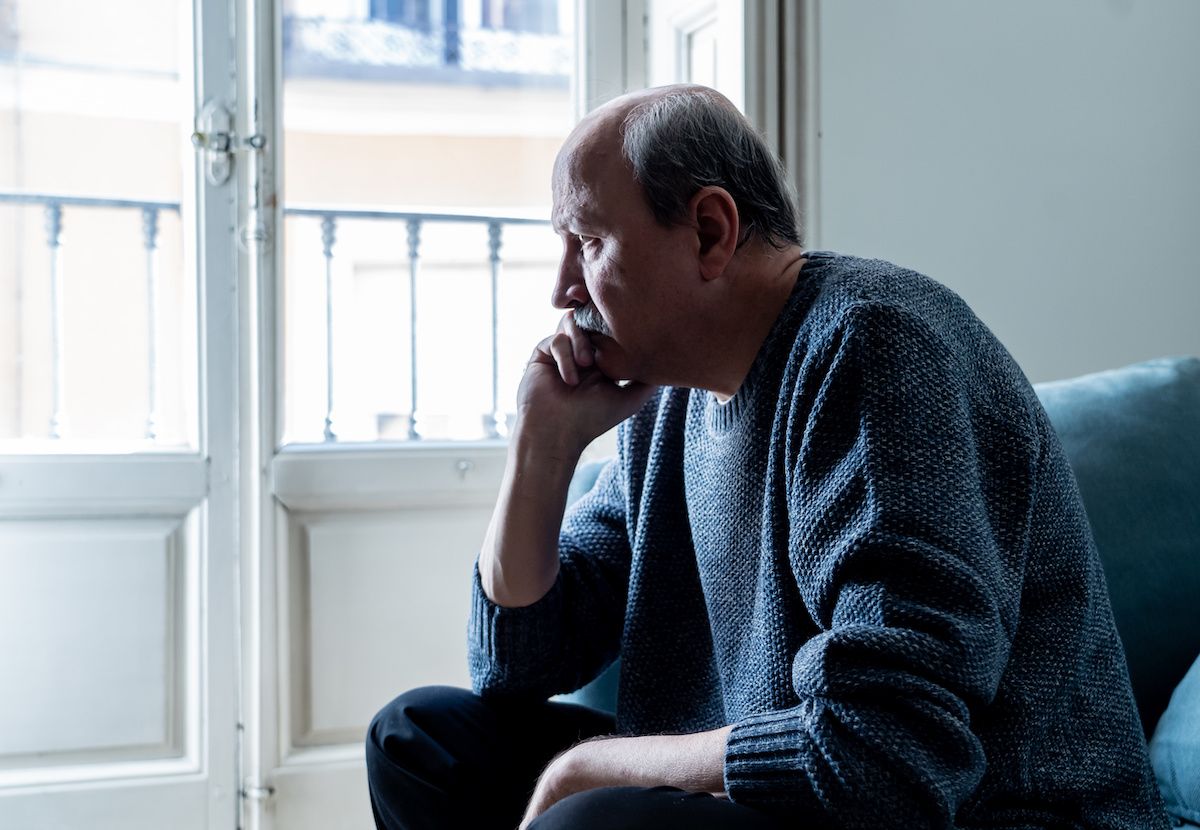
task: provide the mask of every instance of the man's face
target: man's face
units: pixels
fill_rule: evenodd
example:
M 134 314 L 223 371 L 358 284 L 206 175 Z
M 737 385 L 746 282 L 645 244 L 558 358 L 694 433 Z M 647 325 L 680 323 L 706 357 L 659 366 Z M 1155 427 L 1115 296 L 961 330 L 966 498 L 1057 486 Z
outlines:
M 599 370 L 611 378 L 658 383 L 667 382 L 673 353 L 679 349 L 686 294 L 683 290 L 688 270 L 688 228 L 664 228 L 655 219 L 615 139 L 593 134 L 568 143 L 556 161 L 553 185 L 553 222 L 565 245 L 552 300 L 558 308 L 574 308 L 575 323 L 589 332 Z

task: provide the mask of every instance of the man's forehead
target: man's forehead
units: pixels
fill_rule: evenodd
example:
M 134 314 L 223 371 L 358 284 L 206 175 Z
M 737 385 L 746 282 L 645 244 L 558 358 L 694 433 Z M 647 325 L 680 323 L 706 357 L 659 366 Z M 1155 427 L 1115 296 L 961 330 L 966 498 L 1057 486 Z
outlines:
M 556 183 L 586 185 L 602 177 L 607 167 L 611 167 L 614 160 L 620 160 L 620 136 L 616 131 L 596 128 L 584 130 L 581 124 L 564 143 L 557 157 L 554 171 Z
M 553 184 L 553 220 L 560 225 L 572 219 L 583 221 L 593 216 L 592 204 L 607 184 L 612 184 L 615 163 L 621 162 L 619 147 L 599 141 L 586 140 L 565 145 L 555 164 Z
M 588 222 L 590 215 L 588 207 L 588 200 L 580 194 L 573 193 L 565 196 L 555 195 L 551 218 L 551 224 L 556 230 L 563 231 Z

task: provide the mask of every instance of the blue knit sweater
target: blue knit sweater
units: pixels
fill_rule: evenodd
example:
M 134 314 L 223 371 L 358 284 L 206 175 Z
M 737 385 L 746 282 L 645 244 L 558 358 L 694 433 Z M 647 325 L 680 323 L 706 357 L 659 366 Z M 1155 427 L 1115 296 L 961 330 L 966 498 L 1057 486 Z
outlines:
M 911 828 L 1006 827 L 1162 828 L 1167 824 L 1149 764 L 1099 560 L 1068 461 L 1030 386 L 1008 353 L 956 295 L 928 278 L 884 262 L 813 251 L 739 393 L 723 406 L 708 392 L 669 387 L 620 428 L 618 457 L 566 517 L 560 539 L 560 575 L 547 595 L 531 606 L 505 610 L 486 599 L 476 572 L 469 663 L 477 692 L 542 697 L 579 688 L 621 655 L 617 730 L 625 734 L 695 732 L 733 724 L 725 759 L 725 783 L 732 800 L 815 827 Z

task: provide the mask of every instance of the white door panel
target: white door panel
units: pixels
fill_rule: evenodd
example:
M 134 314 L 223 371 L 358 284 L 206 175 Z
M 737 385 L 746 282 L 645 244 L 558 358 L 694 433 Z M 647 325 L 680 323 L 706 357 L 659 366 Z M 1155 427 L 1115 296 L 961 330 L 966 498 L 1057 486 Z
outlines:
M 367 779 L 361 749 L 348 749 L 343 752 L 313 757 L 309 765 L 291 764 L 279 768 L 272 775 L 273 798 L 262 818 L 281 830 L 303 830 L 308 827 L 324 830 L 369 830 L 374 826 L 368 793 Z
M 183 515 L 202 501 L 208 492 L 208 462 L 199 455 L 158 455 L 92 456 L 0 456 L 0 518 L 47 516 Z
M 196 626 L 187 611 L 196 604 L 184 595 L 188 546 L 185 519 L 133 518 L 9 522 L 0 523 L 0 571 L 7 575 L 0 585 L 0 652 L 9 681 L 0 686 L 0 768 L 28 777 L 30 768 L 183 756 L 185 723 L 186 629 Z
M 32 112 L 13 157 L 26 185 L 0 194 L 14 212 L 44 209 L 49 237 L 11 235 L 20 281 L 37 300 L 18 307 L 24 339 L 15 346 L 29 369 L 16 383 L 23 405 L 0 454 L 0 778 L 0 828 L 229 830 L 237 825 L 237 498 L 238 324 L 235 181 L 212 183 L 189 143 L 193 112 L 208 100 L 236 110 L 232 2 L 124 0 L 98 5 L 80 0 L 16 3 L 16 47 L 35 56 L 22 95 L 1 104 Z M 142 26 L 142 49 L 107 47 Z M 2 81 L 23 85 L 22 69 Z
M 302 515 L 293 518 L 294 549 L 290 633 L 298 662 L 294 667 L 294 746 L 360 743 L 373 714 L 403 689 L 432 684 L 469 685 L 466 662 L 466 622 L 469 611 L 468 577 L 490 515 L 490 506 L 467 508 L 446 507 L 371 514 Z
M 233 794 L 227 790 L 214 797 L 196 774 L 148 777 L 129 782 L 115 781 L 107 786 L 87 788 L 70 786 L 15 790 L 5 796 L 2 815 L 5 827 L 23 830 L 73 830 L 77 828 L 109 828 L 125 830 L 162 830 L 168 828 L 199 826 L 229 828 L 233 826 L 220 811 L 210 817 L 216 799 L 229 805 Z
M 368 723 L 378 709 L 405 689 L 434 684 L 469 685 L 466 662 L 466 625 L 469 613 L 469 576 L 495 500 L 505 452 L 503 446 L 456 446 L 369 451 L 340 450 L 311 453 L 284 451 L 272 465 L 276 494 L 278 628 L 276 673 L 279 679 L 277 764 L 265 780 L 272 795 L 256 820 L 281 828 L 363 828 L 371 825 L 362 747 Z

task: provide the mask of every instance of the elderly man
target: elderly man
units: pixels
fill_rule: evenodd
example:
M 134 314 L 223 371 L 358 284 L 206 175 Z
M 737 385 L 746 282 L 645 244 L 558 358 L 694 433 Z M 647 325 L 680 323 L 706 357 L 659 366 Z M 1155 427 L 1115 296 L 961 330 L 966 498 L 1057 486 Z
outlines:
M 552 301 L 566 312 L 557 332 L 537 345 L 524 376 L 502 489 L 475 573 L 469 649 L 475 691 L 424 688 L 401 696 L 376 716 L 366 743 L 372 802 L 380 828 L 689 828 L 848 827 L 1165 828 L 1098 559 L 1071 471 L 1049 422 L 1014 360 L 956 295 L 926 277 L 884 262 L 802 249 L 785 175 L 758 135 L 724 98 L 702 87 L 671 87 L 622 97 L 584 119 L 566 142 L 555 164 L 553 219 L 566 245 Z M 619 423 L 619 455 L 563 520 L 568 482 L 585 445 Z M 620 654 L 622 662 L 617 718 L 546 699 L 591 680 Z

